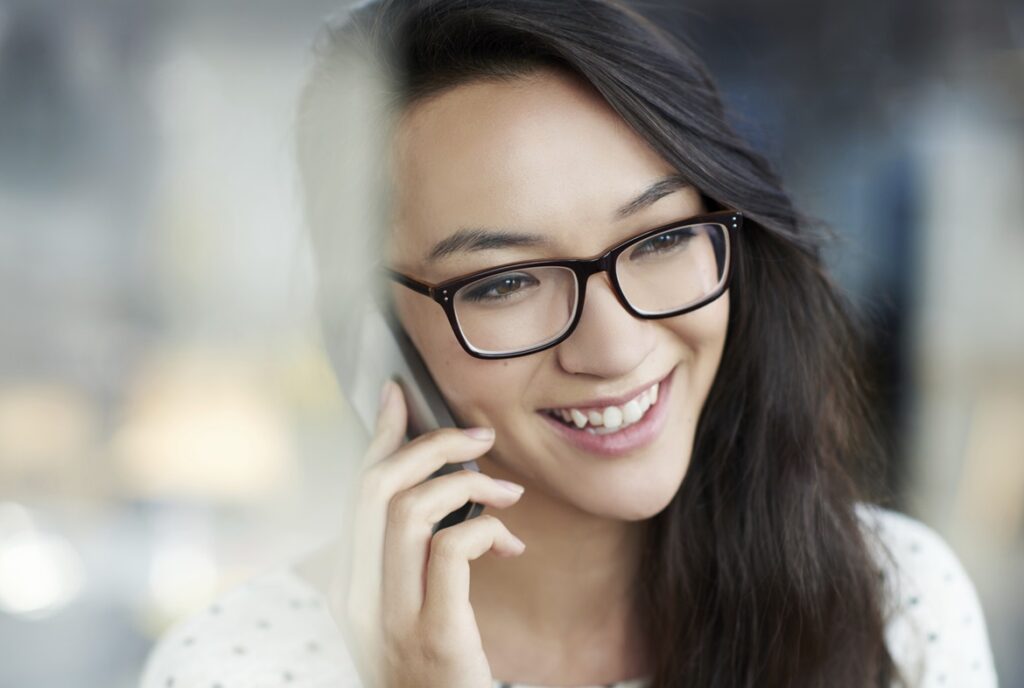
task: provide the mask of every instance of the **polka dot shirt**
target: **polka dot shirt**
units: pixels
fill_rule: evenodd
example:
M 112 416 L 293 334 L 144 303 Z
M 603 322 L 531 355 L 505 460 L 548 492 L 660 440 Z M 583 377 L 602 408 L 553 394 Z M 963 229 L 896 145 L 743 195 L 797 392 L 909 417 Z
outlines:
M 157 642 L 143 667 L 140 688 L 362 688 L 358 675 L 322 595 L 286 565 L 265 571 L 221 595 L 204 610 L 173 625 Z M 928 527 L 908 517 L 885 509 L 863 506 L 857 508 L 883 577 L 888 601 L 886 639 L 889 649 L 910 685 L 921 688 L 963 687 L 994 688 L 997 684 L 986 627 L 975 589 L 948 545 Z M 643 677 L 588 688 L 646 688 L 648 681 Z M 558 687 L 495 680 L 492 688 L 554 688 Z

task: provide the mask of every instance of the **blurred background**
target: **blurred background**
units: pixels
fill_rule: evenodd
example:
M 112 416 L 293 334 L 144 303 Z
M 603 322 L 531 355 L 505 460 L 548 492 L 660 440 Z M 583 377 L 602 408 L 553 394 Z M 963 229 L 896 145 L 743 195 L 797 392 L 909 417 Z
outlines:
M 236 582 L 322 542 L 336 526 L 345 461 L 363 437 L 332 379 L 312 310 L 312 266 L 302 227 L 291 139 L 295 101 L 318 24 L 345 2 L 248 0 L 0 0 L 0 598 L 0 688 L 133 687 L 148 649 L 163 630 Z M 873 361 L 882 390 L 887 437 L 895 458 L 886 477 L 897 506 L 937 529 L 951 544 L 979 589 L 1003 687 L 1024 687 L 1024 593 L 1024 202 L 1024 2 L 1005 0 L 785 0 L 660 0 L 636 5 L 687 36 L 707 60 L 743 133 L 779 167 L 799 205 L 832 225 L 841 237 L 829 258 L 841 284 L 873 320 Z

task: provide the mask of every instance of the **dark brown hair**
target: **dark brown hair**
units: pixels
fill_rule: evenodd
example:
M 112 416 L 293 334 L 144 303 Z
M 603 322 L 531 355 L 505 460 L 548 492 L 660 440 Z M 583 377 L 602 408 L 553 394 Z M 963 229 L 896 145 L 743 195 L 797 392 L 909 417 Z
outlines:
M 772 167 L 730 129 L 716 88 L 703 63 L 686 43 L 616 0 L 384 0 L 359 5 L 327 31 L 300 112 L 306 115 L 329 82 L 324 76 L 345 67 L 346 54 L 367 48 L 390 76 L 394 108 L 401 109 L 474 79 L 514 79 L 541 67 L 565 68 L 594 87 L 621 117 L 701 193 L 711 210 L 727 207 L 743 211 L 746 220 L 736 248 L 727 337 L 720 368 L 699 420 L 687 476 L 671 503 L 649 522 L 634 593 L 653 670 L 651 686 L 865 687 L 889 685 L 898 675 L 884 640 L 885 618 L 882 581 L 858 519 L 855 473 L 879 460 L 881 449 L 861 372 L 862 335 L 855 316 L 823 266 L 824 234 L 794 208 Z M 328 133 L 307 116 L 299 121 L 300 156 L 306 163 Z M 312 212 L 314 242 L 323 264 L 332 227 Z M 303 168 L 307 190 L 316 186 L 315 173 L 308 164 Z

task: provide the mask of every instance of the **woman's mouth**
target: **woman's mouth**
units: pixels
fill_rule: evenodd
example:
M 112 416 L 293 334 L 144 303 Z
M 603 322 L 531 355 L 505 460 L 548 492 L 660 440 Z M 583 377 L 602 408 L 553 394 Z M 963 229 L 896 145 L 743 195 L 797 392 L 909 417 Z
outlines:
M 619 431 L 641 420 L 658 400 L 660 380 L 624 404 L 599 407 L 569 408 L 553 409 L 544 411 L 557 420 L 594 434 L 607 434 Z
M 669 374 L 623 403 L 604 406 L 568 407 L 553 409 L 543 409 L 539 413 L 558 434 L 575 446 L 589 452 L 612 456 L 625 454 L 647 445 L 655 439 L 664 425 L 670 388 L 675 367 Z

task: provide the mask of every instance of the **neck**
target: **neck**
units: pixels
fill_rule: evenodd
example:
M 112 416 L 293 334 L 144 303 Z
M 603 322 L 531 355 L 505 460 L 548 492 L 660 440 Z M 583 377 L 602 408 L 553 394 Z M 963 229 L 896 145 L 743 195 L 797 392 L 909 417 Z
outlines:
M 633 522 L 593 515 L 543 492 L 542 488 L 483 456 L 477 461 L 483 473 L 525 484 L 526 491 L 518 503 L 505 509 L 490 511 L 527 545 L 526 551 L 517 557 L 483 556 L 471 562 L 471 602 L 483 635 L 528 637 L 555 651 L 589 647 L 635 647 L 638 640 L 632 594 L 644 522 Z

